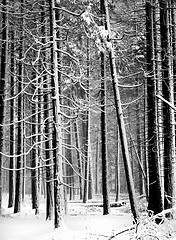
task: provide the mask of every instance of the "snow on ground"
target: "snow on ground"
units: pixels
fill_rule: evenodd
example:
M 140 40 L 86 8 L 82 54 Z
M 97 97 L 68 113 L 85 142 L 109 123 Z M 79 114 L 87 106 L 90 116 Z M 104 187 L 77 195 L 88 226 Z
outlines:
M 109 237 L 125 228 L 132 226 L 132 219 L 131 214 L 127 211 L 128 207 L 125 206 L 121 207 L 115 207 L 111 208 L 111 214 L 109 215 L 103 216 L 102 211 L 102 207 L 99 207 L 100 202 L 96 203 L 90 202 L 87 204 L 83 204 L 80 202 L 69 202 L 68 206 L 69 214 L 65 217 L 65 221 L 62 227 L 54 230 L 54 225 L 53 220 L 47 221 L 45 219 L 45 201 L 43 198 L 40 205 L 40 213 L 36 217 L 34 210 L 31 210 L 31 202 L 29 198 L 22 205 L 21 213 L 13 214 L 13 209 L 3 208 L 3 214 L 0 218 L 0 240 L 84 240 L 88 239 L 93 240 L 107 240 Z M 7 206 L 7 195 L 4 198 L 3 206 Z M 172 224 L 172 229 L 176 231 L 176 220 Z M 120 239 L 129 239 L 129 235 L 127 236 L 120 235 Z M 115 240 L 116 238 L 112 238 Z
M 34 210 L 32 210 L 29 198 L 22 206 L 21 213 L 13 214 L 13 209 L 3 208 L 3 215 L 0 219 L 0 240 L 68 240 L 99 239 L 105 239 L 109 236 L 113 234 L 114 231 L 118 231 L 124 227 L 132 225 L 132 219 L 130 214 L 120 212 L 117 208 L 113 208 L 110 215 L 102 216 L 102 207 L 96 207 L 80 203 L 69 203 L 68 207 L 69 209 L 69 214 L 65 217 L 65 221 L 64 225 L 60 228 L 54 230 L 54 225 L 53 220 L 47 221 L 45 219 L 45 207 L 44 198 L 40 206 L 40 213 L 36 217 Z M 4 198 L 3 206 L 7 205 L 7 197 Z

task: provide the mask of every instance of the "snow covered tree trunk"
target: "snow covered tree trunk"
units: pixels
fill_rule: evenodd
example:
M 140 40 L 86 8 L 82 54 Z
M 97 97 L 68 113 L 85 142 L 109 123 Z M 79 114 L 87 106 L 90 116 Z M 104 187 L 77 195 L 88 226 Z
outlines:
M 2 35 L 1 52 L 0 50 L 1 55 L 0 76 L 0 152 L 2 152 L 3 148 L 3 128 L 2 126 L 4 118 L 4 97 L 5 93 L 4 92 L 5 84 L 6 72 L 7 54 L 7 42 L 8 44 L 7 37 L 8 39 L 7 32 L 7 15 L 6 10 L 7 0 L 3 0 L 2 3 L 3 6 L 2 7 L 3 12 L 2 13 L 2 23 L 1 27 L 2 31 Z M 0 154 L 0 213 L 1 215 L 2 203 L 2 167 L 1 169 L 2 163 L 2 154 Z
M 115 103 L 116 111 L 118 122 L 119 128 L 119 132 L 121 144 L 122 153 L 123 157 L 126 176 L 128 190 L 132 213 L 133 215 L 135 223 L 139 217 L 139 213 L 138 211 L 136 197 L 134 185 L 131 168 L 130 159 L 129 155 L 127 139 L 125 125 L 123 114 L 119 89 L 118 84 L 118 77 L 116 69 L 115 56 L 114 51 L 111 40 L 111 35 L 110 22 L 108 8 L 108 1 L 104 0 L 105 9 L 106 21 L 108 32 L 109 43 L 108 45 L 110 64 L 111 74 L 113 87 Z
M 55 0 L 50 1 L 50 13 L 51 27 L 51 31 L 53 38 L 53 46 L 51 56 L 52 54 L 53 70 L 54 75 L 52 78 L 53 82 L 52 83 L 53 88 L 54 86 L 53 97 L 54 118 L 55 126 L 54 134 L 55 138 L 56 149 L 54 152 L 54 224 L 55 228 L 62 226 L 63 222 L 64 212 L 63 208 L 64 202 L 63 180 L 63 176 L 62 171 L 63 171 L 62 160 L 62 131 L 61 126 L 62 122 L 61 115 L 61 101 L 60 97 L 61 79 L 61 74 L 58 70 L 58 62 L 61 60 L 57 50 L 58 49 L 60 48 L 60 42 L 61 36 L 57 35 L 60 34 L 60 30 L 59 25 L 57 25 L 56 20 L 56 14 L 57 14 L 57 20 L 61 18 L 59 10 L 58 9 L 56 13 L 55 4 Z M 61 24 L 59 20 L 58 23 L 59 24 Z
M 84 147 L 85 160 L 84 167 L 84 181 L 83 198 L 83 203 L 86 203 L 88 199 L 89 176 L 90 158 L 89 152 L 90 144 L 90 115 L 89 108 L 88 110 L 84 112 L 83 129 L 84 141 L 83 139 Z M 89 87 L 90 69 L 90 42 L 88 38 L 87 40 L 87 60 L 86 64 L 87 69 L 86 74 L 87 79 L 86 86 L 87 92 L 86 90 L 85 97 L 88 102 L 89 100 Z

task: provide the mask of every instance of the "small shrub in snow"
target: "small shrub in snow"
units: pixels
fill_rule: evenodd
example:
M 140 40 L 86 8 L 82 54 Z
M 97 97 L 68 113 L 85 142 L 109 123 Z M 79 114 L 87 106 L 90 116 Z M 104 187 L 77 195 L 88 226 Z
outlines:
M 174 231 L 171 226 L 171 222 L 163 215 L 159 217 L 157 216 L 159 215 L 153 216 L 154 215 L 148 216 L 149 215 L 145 216 L 141 217 L 136 225 L 130 227 L 122 230 L 122 231 L 116 233 L 108 238 L 108 240 L 114 239 L 143 240 L 164 240 L 171 239 L 175 240 L 174 235 Z

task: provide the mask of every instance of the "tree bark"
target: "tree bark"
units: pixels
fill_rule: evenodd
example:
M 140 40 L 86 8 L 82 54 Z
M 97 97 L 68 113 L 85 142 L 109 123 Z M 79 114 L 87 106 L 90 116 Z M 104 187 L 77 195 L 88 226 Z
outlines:
M 17 164 L 16 168 L 18 169 L 16 173 L 15 200 L 14 209 L 14 213 L 17 213 L 21 211 L 22 190 L 22 169 L 21 171 L 22 163 L 22 121 L 21 123 L 22 115 L 22 96 L 21 96 L 23 77 L 23 63 L 20 61 L 19 60 L 18 67 L 18 93 L 20 93 L 17 100 L 17 107 L 18 105 L 17 113 L 17 117 L 18 121 L 17 126 L 17 159 L 16 157 Z M 20 27 L 21 29 L 19 43 L 19 59 L 22 59 L 23 55 L 23 23 L 24 19 L 22 17 L 21 21 L 21 25 Z M 24 0 L 21 0 L 21 5 L 24 3 Z M 23 11 L 23 7 L 21 6 L 21 14 Z
M 84 181 L 83 198 L 83 203 L 86 203 L 88 199 L 88 194 L 89 180 L 89 176 L 90 158 L 89 150 L 90 146 L 90 116 L 89 109 L 83 113 L 84 115 L 83 119 L 83 124 L 84 146 L 84 153 L 85 157 L 84 170 Z M 86 86 L 87 91 L 85 94 L 86 101 L 87 100 L 89 100 L 89 86 L 90 68 L 90 42 L 88 38 L 87 40 L 87 63 L 86 61 L 87 67 L 86 75 L 87 79 Z
M 4 0 L 2 2 L 3 5 L 2 10 L 3 10 L 2 17 L 2 34 L 1 53 L 1 58 L 0 84 L 0 152 L 2 152 L 3 146 L 3 128 L 2 126 L 4 118 L 4 101 L 5 91 L 4 93 L 5 85 L 6 72 L 7 54 L 7 19 L 6 6 L 7 2 L 8 1 Z M 0 213 L 1 215 L 2 205 L 2 154 L 0 154 Z
M 9 174 L 9 195 L 8 208 L 13 207 L 14 201 L 14 170 L 13 172 L 14 166 L 14 156 L 13 158 L 15 148 L 14 144 L 15 140 L 15 130 L 13 122 L 14 122 L 14 101 L 13 97 L 10 101 L 10 124 L 11 122 L 10 129 L 10 154 L 11 156 L 9 160 L 10 161 L 9 166 L 10 169 Z M 12 74 L 14 74 L 15 67 L 14 44 L 14 31 L 15 30 L 11 29 L 11 56 L 10 69 Z M 14 77 L 15 76 L 11 75 L 11 90 L 10 92 L 11 98 L 14 94 Z
M 101 98 L 100 102 L 101 106 L 101 146 L 102 166 L 102 183 L 103 203 L 103 215 L 106 215 L 110 213 L 110 203 L 109 198 L 108 179 L 108 169 L 107 150 L 107 140 L 106 135 L 107 137 L 106 120 L 106 80 L 106 54 L 105 56 L 106 53 L 101 52 L 101 89 L 100 94 L 101 92 Z M 100 3 L 100 9 L 102 17 L 102 25 L 104 25 L 104 21 L 103 18 L 105 14 L 104 0 L 101 0 Z M 105 26 L 105 29 L 107 29 L 107 26 Z
M 164 208 L 167 209 L 171 208 L 172 206 L 173 189 L 172 162 L 174 158 L 173 155 L 174 154 L 173 149 L 173 142 L 172 119 L 172 111 L 170 107 L 164 101 L 163 104 L 163 123 L 164 145 L 164 190 L 165 194 L 164 203 Z M 162 71 L 162 82 L 163 96 L 167 101 L 172 102 L 172 94 L 171 85 L 170 66 L 170 62 L 169 55 L 170 57 L 169 48 L 169 37 L 170 39 L 169 32 L 169 23 L 168 2 L 163 0 L 159 0 L 160 6 L 160 21 L 161 43 L 161 49 Z
M 39 205 L 38 188 L 38 172 L 37 168 L 38 164 L 37 159 L 37 151 L 35 147 L 32 149 L 31 158 L 31 166 L 33 169 L 31 171 L 31 184 L 32 202 L 32 209 L 35 209 L 35 214 L 37 215 L 39 212 Z M 35 144 L 36 142 L 36 125 L 34 124 L 32 124 L 32 144 Z M 35 112 L 37 111 L 35 102 L 33 107 L 32 105 L 32 115 L 33 115 L 32 119 L 32 123 L 35 123 L 36 121 L 36 117 Z
M 176 15 L 175 11 L 176 7 L 176 2 L 173 0 L 171 0 L 171 5 L 172 23 L 172 44 L 173 56 L 176 56 L 176 24 Z M 174 95 L 174 105 L 176 105 L 176 58 L 173 58 L 173 77 Z M 173 163 L 173 199 L 176 199 L 176 160 L 174 160 Z M 174 200 L 173 202 L 173 207 L 175 207 L 176 206 L 176 202 Z M 176 141 L 176 128 L 175 130 L 175 143 Z M 175 114 L 175 122 L 176 120 L 176 112 Z
M 148 74 L 147 79 L 147 96 L 148 118 L 148 156 L 149 178 L 149 200 L 148 209 L 153 211 L 155 215 L 163 210 L 163 206 L 161 186 L 160 177 L 159 165 L 157 145 L 157 138 L 156 115 L 156 88 L 154 76 L 154 62 L 153 64 L 154 56 L 154 50 L 153 43 L 154 45 L 153 32 L 153 18 L 152 1 L 146 1 L 146 32 L 147 54 L 147 70 Z
M 106 0 L 104 2 L 105 6 L 106 20 L 106 22 L 109 35 L 110 46 L 108 50 L 109 50 L 110 67 L 112 80 L 114 95 L 114 96 L 117 118 L 119 126 L 119 133 L 121 142 L 121 146 L 124 163 L 125 170 L 127 183 L 128 190 L 132 213 L 133 215 L 135 223 L 139 217 L 139 213 L 137 208 L 137 204 L 133 179 L 132 174 L 129 155 L 127 139 L 123 114 L 119 89 L 118 84 L 118 77 L 116 69 L 115 56 L 113 47 L 111 41 L 111 35 L 110 24 L 108 8 L 108 4 Z
M 63 169 L 62 162 L 62 137 L 61 122 L 62 124 L 61 117 L 61 101 L 60 97 L 61 89 L 61 74 L 58 70 L 58 61 L 61 61 L 61 56 L 57 53 L 57 49 L 60 48 L 60 40 L 56 41 L 62 37 L 58 34 L 60 34 L 60 29 L 58 25 L 57 27 L 56 20 L 56 14 L 57 14 L 57 20 L 61 18 L 59 9 L 57 13 L 56 12 L 55 7 L 55 1 L 53 0 L 50 3 L 50 4 L 51 36 L 53 36 L 53 46 L 51 55 L 52 57 L 54 77 L 52 79 L 52 85 L 54 89 L 52 93 L 53 97 L 53 103 L 54 119 L 55 125 L 54 130 L 54 134 L 56 147 L 57 147 L 55 152 L 54 150 L 54 224 L 55 228 L 62 226 L 63 222 L 64 213 L 63 208 L 64 201 L 63 180 L 62 167 Z M 60 24 L 61 24 L 59 20 L 58 22 Z
M 75 142 L 77 150 L 76 153 L 77 151 L 76 157 L 77 155 L 78 166 L 79 178 L 78 176 L 79 180 L 80 196 L 80 201 L 83 197 L 83 186 L 82 175 L 83 177 L 82 173 L 83 175 L 82 170 L 82 165 L 81 156 L 80 152 L 79 152 L 81 148 L 80 147 L 80 143 L 78 129 L 77 119 L 75 120 L 74 120 L 73 124 L 75 135 Z

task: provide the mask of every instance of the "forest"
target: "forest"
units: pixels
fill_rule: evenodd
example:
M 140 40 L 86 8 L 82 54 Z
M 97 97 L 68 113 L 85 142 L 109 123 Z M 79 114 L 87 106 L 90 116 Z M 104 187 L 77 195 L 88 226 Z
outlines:
M 174 218 L 176 203 L 176 133 L 175 125 L 176 97 L 176 2 L 172 0 L 76 0 L 0 0 L 0 166 L 0 216 L 5 207 L 12 208 L 14 214 L 21 212 L 21 206 L 25 201 L 26 197 L 30 196 L 32 208 L 37 216 L 40 211 L 40 200 L 42 196 L 45 200 L 45 220 L 53 220 L 54 229 L 61 227 L 67 214 L 69 202 L 78 201 L 85 204 L 94 199 L 102 199 L 103 216 L 110 214 L 112 206 L 111 198 L 117 205 L 125 199 L 129 204 L 134 223 L 138 223 L 141 216 L 138 199 L 144 199 L 147 213 L 157 217 L 160 212 L 166 212 L 167 218 Z M 8 197 L 4 207 L 3 195 Z

